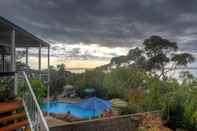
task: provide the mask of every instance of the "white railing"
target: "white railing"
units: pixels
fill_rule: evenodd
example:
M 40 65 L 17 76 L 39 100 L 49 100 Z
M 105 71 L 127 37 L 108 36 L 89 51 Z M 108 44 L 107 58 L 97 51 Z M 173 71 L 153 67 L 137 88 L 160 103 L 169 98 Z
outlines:
M 22 97 L 24 105 L 25 110 L 27 114 L 28 119 L 30 124 L 30 127 L 32 131 L 49 131 L 49 129 L 43 114 L 43 112 L 42 112 L 37 99 L 35 94 L 32 88 L 29 80 L 28 77 L 25 72 L 19 72 L 18 75 L 18 93 L 20 97 Z

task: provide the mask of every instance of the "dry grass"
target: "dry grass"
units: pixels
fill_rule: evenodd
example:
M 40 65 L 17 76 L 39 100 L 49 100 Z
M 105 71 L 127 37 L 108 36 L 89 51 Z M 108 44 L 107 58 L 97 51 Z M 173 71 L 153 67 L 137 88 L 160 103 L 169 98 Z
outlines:
M 141 121 L 139 126 L 138 131 L 172 131 L 172 130 L 166 127 L 164 127 L 162 121 L 160 117 L 155 115 L 151 113 L 145 113 L 143 116 L 142 121 Z

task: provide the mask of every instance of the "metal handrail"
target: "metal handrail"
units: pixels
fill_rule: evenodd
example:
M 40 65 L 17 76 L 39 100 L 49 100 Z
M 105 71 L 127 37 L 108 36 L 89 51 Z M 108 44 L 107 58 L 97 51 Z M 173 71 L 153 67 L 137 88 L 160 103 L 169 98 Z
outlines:
M 24 84 L 26 83 L 28 85 L 23 87 L 25 88 L 21 89 L 22 91 L 21 97 L 22 96 L 25 109 L 30 125 L 31 130 L 34 131 L 49 131 L 49 128 L 43 114 L 43 112 L 42 112 L 37 99 L 35 94 L 33 90 L 29 80 L 28 77 L 24 71 L 20 73 L 22 73 L 22 74 L 21 78 L 22 77 L 25 83 L 22 83 Z M 20 86 L 19 88 L 21 88 Z

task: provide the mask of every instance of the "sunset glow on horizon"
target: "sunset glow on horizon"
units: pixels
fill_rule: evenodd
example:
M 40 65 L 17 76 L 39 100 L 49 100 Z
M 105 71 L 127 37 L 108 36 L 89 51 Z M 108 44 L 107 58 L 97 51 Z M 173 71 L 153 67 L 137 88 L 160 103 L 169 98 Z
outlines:
M 83 60 L 77 59 L 68 59 L 53 57 L 51 57 L 50 65 L 53 66 L 55 66 L 61 64 L 65 64 L 65 68 L 69 70 L 69 69 L 73 70 L 71 69 L 90 69 L 100 66 L 107 64 L 110 62 L 110 59 L 102 59 L 104 60 L 94 59 Z M 38 69 L 38 58 L 36 57 L 30 57 L 29 60 L 29 65 L 34 69 Z M 45 57 L 44 56 L 41 60 L 42 64 L 41 67 L 42 69 L 46 69 L 47 67 L 47 58 Z M 22 59 L 22 62 L 24 62 L 24 59 Z

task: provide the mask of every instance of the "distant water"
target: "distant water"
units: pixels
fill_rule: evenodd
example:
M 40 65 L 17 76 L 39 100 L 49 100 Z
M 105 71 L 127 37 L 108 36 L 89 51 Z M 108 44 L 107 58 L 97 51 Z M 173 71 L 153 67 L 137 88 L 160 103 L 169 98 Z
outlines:
M 85 72 L 85 69 L 66 69 L 69 71 L 73 73 L 81 73 Z
M 67 68 L 66 70 L 71 72 L 74 73 L 82 73 L 86 71 L 86 70 L 90 70 L 92 69 L 82 68 Z

